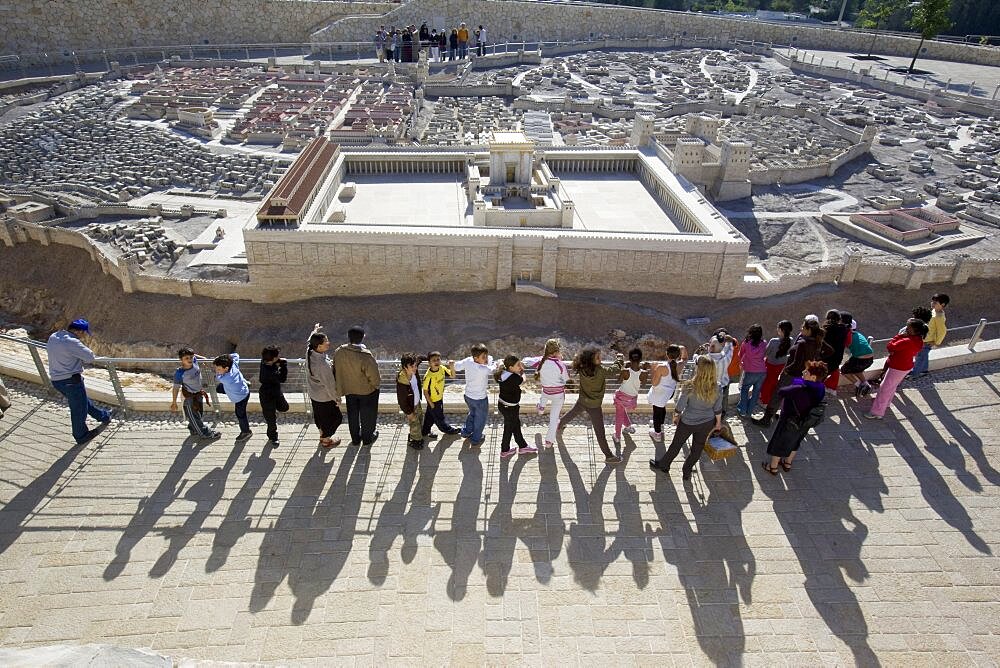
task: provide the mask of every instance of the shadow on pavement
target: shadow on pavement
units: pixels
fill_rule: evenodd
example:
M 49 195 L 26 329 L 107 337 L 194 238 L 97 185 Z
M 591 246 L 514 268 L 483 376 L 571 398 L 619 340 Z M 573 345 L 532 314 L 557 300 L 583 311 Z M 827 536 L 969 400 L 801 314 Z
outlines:
M 121 575 L 131 558 L 132 551 L 141 540 L 152 531 L 171 503 L 179 497 L 187 482 L 184 476 L 197 454 L 208 444 L 199 444 L 199 440 L 194 436 L 190 436 L 182 442 L 172 463 L 165 476 L 157 486 L 153 493 L 140 500 L 134 513 L 116 545 L 114 558 L 105 569 L 103 575 L 104 579 L 110 581 Z
M 825 430 L 821 426 L 819 436 L 809 436 L 802 444 L 793 471 L 774 477 L 764 471 L 759 464 L 765 457 L 769 432 L 748 426 L 750 465 L 760 491 L 772 500 L 774 512 L 805 576 L 803 586 L 810 601 L 831 632 L 851 649 L 857 666 L 876 666 L 881 665 L 869 643 L 869 627 L 856 595 L 844 576 L 859 584 L 869 577 L 869 571 L 861 557 L 861 550 L 869 532 L 867 526 L 854 514 L 851 501 L 856 497 L 867 509 L 884 513 L 881 497 L 889 492 L 879 468 L 875 450 L 861 441 L 860 432 L 842 428 L 842 423 L 863 421 L 854 405 L 831 402 Z

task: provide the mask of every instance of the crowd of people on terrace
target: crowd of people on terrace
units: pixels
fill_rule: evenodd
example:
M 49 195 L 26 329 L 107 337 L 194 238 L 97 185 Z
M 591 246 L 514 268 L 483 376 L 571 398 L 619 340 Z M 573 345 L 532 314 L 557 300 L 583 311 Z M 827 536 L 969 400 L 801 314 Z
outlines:
M 428 49 L 429 61 L 436 62 L 463 60 L 469 57 L 470 49 L 479 56 L 484 56 L 488 32 L 482 24 L 472 30 L 464 21 L 450 29 L 444 28 L 439 31 L 435 28 L 429 28 L 425 21 L 418 29 L 414 24 L 400 28 L 382 25 L 374 34 L 373 43 L 379 62 L 418 62 L 421 49 Z
M 588 346 L 566 361 L 560 339 L 549 339 L 538 357 L 509 354 L 494 360 L 485 344 L 473 344 L 466 359 L 445 360 L 440 352 L 402 354 L 395 379 L 396 399 L 407 426 L 409 447 L 418 450 L 438 433 L 462 437 L 476 450 L 483 445 L 490 409 L 490 381 L 497 387 L 496 409 L 503 421 L 499 457 L 534 456 L 539 450 L 526 440 L 520 416 L 523 386 L 528 369 L 538 378 L 538 397 L 532 407 L 539 416 L 549 414 L 542 447 L 552 448 L 567 425 L 579 416 L 587 418 L 607 465 L 618 465 L 622 433 L 637 433 L 632 415 L 641 399 L 651 405 L 650 439 L 662 443 L 668 430 L 667 409 L 673 401 L 673 433 L 664 455 L 648 462 L 654 470 L 667 473 L 682 447 L 692 441 L 682 467 L 682 478 L 689 479 L 708 441 L 719 434 L 732 436 L 726 417 L 731 384 L 739 384 L 735 416 L 765 429 L 778 417 L 762 466 L 772 475 L 789 471 L 805 435 L 823 420 L 827 401 L 842 384 L 852 388 L 857 402 L 875 394 L 864 418 L 882 420 L 898 387 L 905 379 L 927 376 L 930 350 L 945 341 L 948 296 L 942 293 L 932 295 L 929 306 L 920 306 L 888 342 L 884 369 L 873 375 L 874 350 L 851 313 L 837 309 L 804 317 L 798 330 L 789 319 L 778 322 L 770 339 L 760 324 L 752 324 L 741 337 L 721 328 L 690 353 L 684 345 L 668 345 L 664 361 L 646 361 L 637 347 L 606 362 L 600 349 Z M 334 349 L 329 337 L 318 323 L 309 335 L 305 352 L 306 388 L 319 438 L 318 447 L 333 448 L 343 443 L 336 435 L 346 412 L 351 446 L 372 446 L 379 437 L 377 422 L 381 377 L 378 362 L 364 342 L 365 330 L 358 325 L 347 330 L 347 341 Z M 222 435 L 204 423 L 204 406 L 210 400 L 200 364 L 210 362 L 218 392 L 231 400 L 240 429 L 238 443 L 252 437 L 247 410 L 252 386 L 240 369 L 240 357 L 235 351 L 209 359 L 184 346 L 178 350 L 179 365 L 173 376 L 171 411 L 182 410 L 190 433 L 198 439 L 216 440 Z M 69 403 L 73 437 L 79 446 L 91 441 L 113 419 L 113 411 L 96 406 L 87 396 L 83 375 L 84 365 L 99 360 L 83 341 L 90 333 L 90 322 L 79 318 L 50 336 L 47 345 L 50 381 Z M 288 377 L 288 363 L 276 346 L 267 346 L 261 353 L 258 396 L 270 447 L 279 447 L 277 415 L 290 409 L 282 387 Z M 445 384 L 459 372 L 464 374 L 465 421 L 460 428 L 450 424 L 445 411 Z M 603 407 L 609 384 L 618 385 L 613 397 L 615 414 L 611 448 L 607 438 Z M 562 410 L 575 376 L 576 402 L 565 414 Z M 10 405 L 9 395 L 0 381 L 0 418 Z M 88 416 L 101 425 L 88 429 Z

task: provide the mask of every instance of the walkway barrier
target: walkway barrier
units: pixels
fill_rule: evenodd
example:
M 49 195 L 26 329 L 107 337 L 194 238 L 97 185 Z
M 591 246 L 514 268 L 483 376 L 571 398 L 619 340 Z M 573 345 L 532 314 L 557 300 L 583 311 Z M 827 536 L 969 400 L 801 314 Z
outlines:
M 165 411 L 169 409 L 173 374 L 178 365 L 176 358 L 120 358 L 100 357 L 83 372 L 91 398 L 119 407 L 124 411 Z M 0 334 L 0 372 L 16 378 L 43 385 L 53 391 L 47 368 L 46 344 L 35 340 Z M 288 376 L 283 388 L 292 412 L 312 413 L 306 383 L 308 374 L 305 358 L 287 358 Z M 398 411 L 396 400 L 396 381 L 400 363 L 395 360 L 378 360 L 380 379 L 380 411 Z M 211 358 L 199 361 L 203 383 L 216 413 L 232 410 L 231 403 L 223 396 L 218 396 Z M 466 375 L 460 371 L 446 381 L 445 400 L 447 407 L 464 409 L 463 395 Z M 251 389 L 251 406 L 256 405 L 261 361 L 256 358 L 240 358 L 239 366 Z M 526 413 L 534 405 L 540 393 L 537 376 L 533 369 L 526 369 L 522 404 Z M 605 403 L 608 407 L 619 386 L 618 379 L 608 380 Z M 496 404 L 498 384 L 491 377 L 488 388 L 492 405 Z M 577 395 L 578 386 L 574 375 L 567 387 L 568 394 Z M 689 362 L 681 377 L 689 377 L 693 370 L 693 363 Z M 427 371 L 427 362 L 421 362 L 419 369 L 421 376 Z
M 92 399 L 118 407 L 124 412 L 164 412 L 170 409 L 173 372 L 179 364 L 175 358 L 100 358 L 83 373 Z M 1000 321 L 988 321 L 984 318 L 977 324 L 949 328 L 948 340 L 952 345 L 931 351 L 930 368 L 934 370 L 1000 358 Z M 32 339 L 0 334 L 0 373 L 44 386 L 54 393 L 48 373 L 46 344 Z M 307 372 L 305 358 L 287 358 L 288 378 L 283 387 L 292 412 L 311 414 L 306 385 Z M 395 388 L 399 365 L 396 360 L 379 360 L 380 386 L 379 408 L 381 412 L 398 413 Z M 232 403 L 217 393 L 211 358 L 200 361 L 203 383 L 216 416 L 232 411 Z M 457 372 L 455 378 L 446 380 L 445 397 L 446 409 L 464 412 L 463 392 L 465 383 L 464 372 Z M 240 367 L 251 388 L 250 408 L 259 410 L 257 399 L 260 360 L 255 358 L 240 359 Z M 538 380 L 534 370 L 528 369 L 525 375 L 522 413 L 530 417 L 539 394 Z M 884 369 L 886 339 L 870 339 L 876 351 L 876 362 L 868 371 L 870 376 Z M 603 404 L 605 413 L 614 413 L 613 397 L 619 386 L 618 379 L 608 381 Z M 567 388 L 567 403 L 575 402 L 578 389 L 576 377 L 572 376 Z M 648 385 L 644 383 L 636 413 L 650 413 L 651 408 L 644 398 Z M 498 389 L 496 382 L 491 377 L 488 388 L 491 406 L 495 407 Z M 693 372 L 693 362 L 689 361 L 682 372 L 682 378 L 689 378 Z M 738 392 L 738 382 L 730 385 L 730 403 Z M 421 376 L 427 369 L 426 361 L 420 364 Z

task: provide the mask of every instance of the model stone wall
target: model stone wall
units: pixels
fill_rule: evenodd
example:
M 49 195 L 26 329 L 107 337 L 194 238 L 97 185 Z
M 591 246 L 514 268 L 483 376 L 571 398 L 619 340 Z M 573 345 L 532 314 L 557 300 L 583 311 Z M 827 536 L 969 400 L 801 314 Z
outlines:
M 686 240 L 668 241 L 610 237 L 602 239 L 533 235 L 410 234 L 248 230 L 244 233 L 253 298 L 257 301 L 281 302 L 326 295 L 365 295 L 506 289 L 523 277 L 551 288 L 583 288 L 651 291 L 705 297 L 731 296 L 744 275 L 749 244 Z
M 462 21 L 475 25 L 482 24 L 488 28 L 491 42 L 542 40 L 546 41 L 591 39 L 603 36 L 636 38 L 636 47 L 643 47 L 641 37 L 721 37 L 797 46 L 804 48 L 867 52 L 871 39 L 870 34 L 832 29 L 731 19 L 692 13 L 649 10 L 610 5 L 604 6 L 570 3 L 548 3 L 519 0 L 410 0 L 382 18 L 355 17 L 344 19 L 316 33 L 312 39 L 319 42 L 355 41 L 366 38 L 382 23 L 394 25 L 419 24 L 440 17 L 450 26 Z M 923 56 L 932 58 L 993 65 L 1000 64 L 1000 49 L 945 42 L 925 42 Z M 892 36 L 879 36 L 875 46 L 876 53 L 910 56 L 916 50 L 919 40 Z
M 7 0 L 0 3 L 0 53 L 58 52 L 79 49 L 107 49 L 134 46 L 151 46 L 184 44 L 271 43 L 306 42 L 311 32 L 343 16 L 370 13 L 383 13 L 398 5 L 385 2 L 323 2 L 308 0 Z

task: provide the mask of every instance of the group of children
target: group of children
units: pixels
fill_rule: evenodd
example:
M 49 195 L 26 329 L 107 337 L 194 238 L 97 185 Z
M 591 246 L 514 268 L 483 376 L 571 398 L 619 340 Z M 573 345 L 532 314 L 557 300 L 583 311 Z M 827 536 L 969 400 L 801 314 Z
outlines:
M 402 354 L 396 381 L 397 402 L 408 423 L 408 445 L 422 450 L 426 438 L 436 438 L 435 427 L 447 435 L 459 434 L 475 447 L 482 446 L 489 412 L 488 387 L 491 379 L 499 386 L 497 408 L 504 422 L 500 457 L 536 454 L 539 450 L 524 438 L 519 412 L 526 369 L 533 369 L 541 386 L 535 408 L 539 416 L 550 413 L 543 446 L 550 449 L 565 426 L 580 414 L 586 414 L 607 464 L 618 464 L 622 459 L 610 449 L 606 437 L 602 407 L 608 381 L 617 381 L 613 443 L 620 447 L 622 433 L 636 433 L 630 414 L 637 407 L 641 388 L 648 383 L 646 398 L 652 409 L 651 439 L 662 442 L 667 405 L 677 395 L 688 354 L 685 346 L 668 345 L 664 362 L 646 363 L 638 347 L 604 365 L 598 348 L 583 348 L 570 365 L 563 360 L 560 340 L 549 338 L 540 356 L 521 359 L 514 354 L 495 361 L 484 344 L 473 345 L 469 357 L 445 363 L 437 350 L 422 358 L 413 353 Z M 704 396 L 704 423 L 711 421 L 711 404 L 721 399 L 717 422 L 725 415 L 725 401 L 731 381 L 741 383 L 736 413 L 746 419 L 761 405 L 765 413 L 751 420 L 762 427 L 770 424 L 782 402 L 783 388 L 798 383 L 811 363 L 823 362 L 822 384 L 835 391 L 842 375 L 855 383 L 855 398 L 867 397 L 877 385 L 880 389 L 866 417 L 881 420 L 899 384 L 908 376 L 927 375 L 929 350 L 942 344 L 947 330 L 944 311 L 951 300 L 941 292 L 931 297 L 931 307 L 917 307 L 904 328 L 887 344 L 888 356 L 885 369 L 879 380 L 865 377 L 874 360 L 874 351 L 850 312 L 829 309 L 822 324 L 817 316 L 807 316 L 797 337 L 789 320 L 778 322 L 774 337 L 766 340 L 761 325 L 752 325 L 741 342 L 722 329 L 695 350 L 694 361 L 706 360 L 718 397 Z M 339 408 L 340 393 L 328 355 L 330 341 L 317 325 L 309 340 L 307 384 L 322 447 L 333 447 L 341 442 L 332 435 L 343 421 Z M 178 351 L 180 365 L 175 372 L 171 411 L 178 411 L 177 396 L 183 394 L 183 411 L 192 435 L 215 440 L 221 435 L 204 425 L 203 410 L 210 397 L 203 387 L 199 356 L 186 346 Z M 277 414 L 290 408 L 281 390 L 289 370 L 277 347 L 269 346 L 262 351 L 258 393 L 270 443 L 278 446 Z M 240 370 L 240 358 L 235 352 L 212 359 L 218 391 L 232 400 L 241 431 L 236 440 L 246 440 L 252 435 L 247 416 L 250 386 Z M 465 372 L 464 398 L 468 411 L 463 428 L 452 426 L 444 415 L 444 384 L 459 371 Z M 576 405 L 562 415 L 571 368 L 577 373 L 578 395 Z M 377 394 L 377 366 L 366 358 L 375 370 L 366 371 Z M 674 425 L 682 425 L 683 411 L 675 411 Z M 421 377 L 419 365 L 426 360 L 428 368 Z M 692 390 L 694 378 L 684 386 Z

